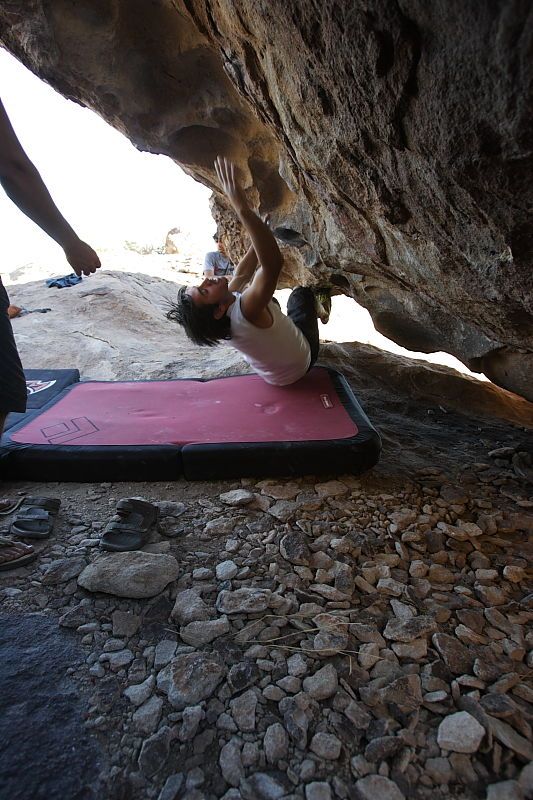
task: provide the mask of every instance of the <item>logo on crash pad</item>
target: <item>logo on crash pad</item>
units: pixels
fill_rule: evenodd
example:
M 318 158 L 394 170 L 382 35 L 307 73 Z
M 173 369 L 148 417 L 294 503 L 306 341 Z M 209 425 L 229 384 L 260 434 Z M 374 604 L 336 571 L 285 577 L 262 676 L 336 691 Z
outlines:
M 26 380 L 27 394 L 32 395 L 48 389 L 56 383 L 56 380 L 42 381 L 44 380 Z

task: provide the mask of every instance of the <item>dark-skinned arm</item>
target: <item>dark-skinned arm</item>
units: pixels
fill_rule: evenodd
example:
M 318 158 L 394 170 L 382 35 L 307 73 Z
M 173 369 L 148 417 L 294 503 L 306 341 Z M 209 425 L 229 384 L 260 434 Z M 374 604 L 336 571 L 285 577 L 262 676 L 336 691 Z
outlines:
M 33 221 L 63 248 L 67 260 L 78 275 L 94 273 L 100 265 L 100 261 L 95 251 L 87 244 L 81 240 L 59 211 L 39 173 L 25 152 L 14 131 L 3 105 L 0 100 L 0 181 L 7 195 L 23 213 Z

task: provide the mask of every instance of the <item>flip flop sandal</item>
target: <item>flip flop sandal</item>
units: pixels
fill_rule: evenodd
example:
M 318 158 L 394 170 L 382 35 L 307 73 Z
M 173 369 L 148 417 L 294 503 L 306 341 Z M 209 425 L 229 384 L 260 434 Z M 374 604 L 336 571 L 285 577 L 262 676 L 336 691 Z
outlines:
M 26 498 L 22 497 L 17 500 L 11 499 L 11 498 L 0 501 L 0 515 L 8 515 L 12 513 L 22 504 L 25 499 Z
M 115 552 L 125 552 L 139 549 L 147 543 L 152 529 L 157 523 L 159 514 L 158 507 L 146 501 L 131 499 L 123 499 L 117 505 L 117 514 L 120 520 L 110 522 L 106 527 L 100 542 L 100 548 Z
M 10 528 L 10 533 L 26 538 L 43 539 L 49 537 L 52 531 L 54 522 L 54 518 L 60 508 L 61 500 L 57 498 L 50 498 L 42 496 L 26 496 L 19 507 L 19 511 Z
M 3 548 L 16 546 L 25 548 L 28 552 L 26 554 L 14 559 L 7 561 L 0 561 L 0 571 L 5 571 L 18 568 L 18 567 L 23 566 L 36 558 L 37 554 L 31 546 L 21 545 L 20 543 L 12 541 L 3 537 L 0 537 L 0 553 Z
M 34 507 L 46 510 L 53 515 L 57 514 L 61 505 L 61 500 L 57 498 L 52 498 L 41 496 L 27 496 L 23 498 L 20 510 L 21 514 L 25 509 Z
M 49 512 L 44 509 L 35 507 L 30 507 L 26 509 L 22 507 L 21 511 L 11 525 L 10 529 L 10 533 L 25 538 L 30 538 L 41 539 L 48 538 L 53 528 L 53 517 Z

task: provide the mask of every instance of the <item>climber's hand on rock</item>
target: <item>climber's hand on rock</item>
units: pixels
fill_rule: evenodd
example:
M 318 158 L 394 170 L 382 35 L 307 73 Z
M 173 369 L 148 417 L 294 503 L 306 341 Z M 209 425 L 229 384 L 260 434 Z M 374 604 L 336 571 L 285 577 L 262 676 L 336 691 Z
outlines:
M 237 213 L 240 214 L 248 208 L 248 204 L 243 190 L 239 182 L 237 168 L 233 162 L 224 157 L 219 156 L 214 163 L 215 170 L 222 190 Z

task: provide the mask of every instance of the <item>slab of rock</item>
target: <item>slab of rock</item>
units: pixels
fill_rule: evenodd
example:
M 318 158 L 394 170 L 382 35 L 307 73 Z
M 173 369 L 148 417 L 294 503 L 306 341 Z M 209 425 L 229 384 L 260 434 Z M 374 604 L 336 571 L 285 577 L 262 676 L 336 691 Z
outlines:
M 432 642 L 450 671 L 455 675 L 467 674 L 471 672 L 475 656 L 474 652 L 466 647 L 454 637 L 443 633 L 435 633 L 432 637 Z
M 393 781 L 381 775 L 368 775 L 356 782 L 355 787 L 360 800 L 405 800 L 405 796 Z
M 216 603 L 217 610 L 223 614 L 235 614 L 242 613 L 246 614 L 262 612 L 268 608 L 271 595 L 271 591 L 266 589 L 260 589 L 244 587 L 234 591 L 224 590 L 219 593 Z
M 318 670 L 311 676 L 304 679 L 303 684 L 303 690 L 316 700 L 324 700 L 334 695 L 338 688 L 338 673 L 332 664 L 328 664 Z
M 275 764 L 281 759 L 285 759 L 288 753 L 289 741 L 288 735 L 283 726 L 279 723 L 274 723 L 267 728 L 263 742 L 263 747 L 267 761 L 271 764 Z
M 235 562 L 231 560 L 227 560 L 220 563 L 216 567 L 216 575 L 217 579 L 221 581 L 230 580 L 238 574 L 239 568 Z
M 149 598 L 161 593 L 168 584 L 177 579 L 179 572 L 179 566 L 175 558 L 169 555 L 155 554 L 134 551 L 122 553 L 112 553 L 98 558 L 84 569 L 78 577 L 78 584 L 89 591 L 94 592 L 102 592 L 120 597 L 139 598 Z
M 128 638 L 134 635 L 137 631 L 141 623 L 141 618 L 137 615 L 127 612 L 115 610 L 112 615 L 113 636 L 119 637 L 123 636 Z
M 222 616 L 214 620 L 192 622 L 180 629 L 180 636 L 186 643 L 195 647 L 200 647 L 229 632 L 230 626 L 227 616 Z
M 153 733 L 157 726 L 161 717 L 163 702 L 161 698 L 153 696 L 138 708 L 133 715 L 133 723 L 135 730 L 145 735 Z
M 238 739 L 232 739 L 220 749 L 219 763 L 223 778 L 231 786 L 238 787 L 245 774 L 241 756 L 241 748 Z
M 212 615 L 211 611 L 196 591 L 189 589 L 178 593 L 174 606 L 170 615 L 171 620 L 181 625 L 185 625 L 192 622 L 206 620 L 210 619 Z
M 254 499 L 254 495 L 251 491 L 243 489 L 236 489 L 220 494 L 219 499 L 225 504 L 234 507 L 241 507 L 250 504 Z
M 151 695 L 155 686 L 155 677 L 151 674 L 146 680 L 139 684 L 128 686 L 123 693 L 130 701 L 133 705 L 138 706 L 142 705 Z
M 246 800 L 279 800 L 285 795 L 289 793 L 291 787 L 284 775 L 280 771 L 273 774 L 262 772 L 257 772 L 241 783 L 239 787 L 243 798 Z
M 511 726 L 500 719 L 488 716 L 491 731 L 494 737 L 506 747 L 530 761 L 533 761 L 533 745 L 527 739 L 516 732 Z
M 397 618 L 389 620 L 383 632 L 385 638 L 400 642 L 407 643 L 419 638 L 429 635 L 437 630 L 437 625 L 435 621 L 432 617 L 422 615 L 413 617 L 407 619 Z
M 48 567 L 41 580 L 43 585 L 54 585 L 66 582 L 78 576 L 86 566 L 86 559 L 82 557 L 72 557 L 53 561 Z
M 189 653 L 175 657 L 166 668 L 159 673 L 157 683 L 159 689 L 167 693 L 168 700 L 177 710 L 181 710 L 188 706 L 195 705 L 211 696 L 225 675 L 225 668 L 211 656 L 201 653 Z
M 487 787 L 487 791 L 486 800 L 524 800 L 524 795 L 518 781 L 512 780 L 508 780 L 493 784 L 492 784 Z
M 172 738 L 172 732 L 169 726 L 163 726 L 154 734 L 143 742 L 139 756 L 138 763 L 141 771 L 146 775 L 150 777 L 163 767 L 168 757 Z
M 339 758 L 341 751 L 341 742 L 335 735 L 319 732 L 314 735 L 310 743 L 310 749 L 320 758 L 328 760 L 335 760 Z
M 296 531 L 291 531 L 282 538 L 280 542 L 280 553 L 286 560 L 295 565 L 304 566 L 308 566 L 311 554 L 307 542 L 307 538 L 303 533 Z
M 385 687 L 379 690 L 377 694 L 381 701 L 387 703 L 393 703 L 406 710 L 413 710 L 418 708 L 422 703 L 421 683 L 418 675 L 406 675 L 398 678 Z
M 256 722 L 256 709 L 258 700 L 254 691 L 250 689 L 238 696 L 230 702 L 230 707 L 232 716 L 239 729 L 244 732 L 251 732 L 255 730 Z
M 443 719 L 439 726 L 437 734 L 437 742 L 441 748 L 450 751 L 469 754 L 477 752 L 485 735 L 485 729 L 472 715 L 465 711 L 462 711 L 449 715 Z

